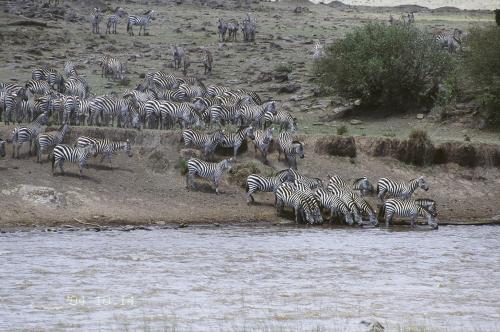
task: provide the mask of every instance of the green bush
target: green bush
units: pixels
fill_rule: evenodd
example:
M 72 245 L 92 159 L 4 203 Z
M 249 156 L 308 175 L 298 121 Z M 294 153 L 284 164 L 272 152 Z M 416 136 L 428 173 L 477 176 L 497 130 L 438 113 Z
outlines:
M 293 70 L 293 69 L 292 65 L 283 63 L 278 65 L 274 68 L 274 70 L 275 72 L 283 74 L 288 74 L 292 72 Z
M 473 28 L 469 33 L 466 40 L 466 47 L 464 53 L 464 60 L 466 69 L 474 83 L 478 98 L 477 99 L 487 112 L 487 116 L 490 123 L 496 125 L 500 125 L 500 27 L 496 26 L 492 26 L 485 28 Z
M 343 135 L 347 133 L 348 132 L 348 128 L 344 125 L 340 125 L 342 126 L 337 127 L 337 135 Z
M 392 110 L 401 111 L 401 108 L 426 106 L 430 106 L 434 101 L 438 84 L 445 78 L 452 67 L 451 56 L 436 43 L 431 34 L 413 27 L 397 26 L 389 26 L 379 23 L 370 23 L 360 27 L 356 28 L 342 39 L 329 46 L 326 51 L 326 56 L 315 63 L 314 73 L 321 85 L 332 87 L 343 97 L 351 99 L 361 99 L 362 106 L 382 106 Z

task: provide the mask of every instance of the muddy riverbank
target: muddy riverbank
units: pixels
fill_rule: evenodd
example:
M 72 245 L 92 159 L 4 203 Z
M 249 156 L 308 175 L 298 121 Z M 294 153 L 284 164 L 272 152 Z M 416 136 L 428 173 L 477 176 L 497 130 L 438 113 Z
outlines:
M 277 160 L 277 151 L 269 155 L 270 165 L 265 165 L 259 161 L 252 148 L 240 154 L 234 172 L 223 177 L 220 195 L 215 195 L 210 185 L 202 180 L 197 180 L 200 191 L 188 191 L 185 186 L 185 178 L 181 173 L 180 160 L 186 153 L 178 131 L 161 132 L 149 130 L 137 131 L 108 128 L 74 127 L 68 138 L 68 143 L 73 143 L 77 136 L 86 135 L 116 139 L 130 139 L 133 144 L 133 158 L 120 154 L 113 158 L 113 169 L 106 164 L 100 164 L 98 158 L 90 161 L 82 179 L 78 179 L 78 167 L 73 164 L 66 164 L 66 175 L 52 175 L 50 161 L 38 164 L 35 157 L 28 157 L 26 147 L 19 160 L 10 158 L 11 146 L 7 145 L 7 156 L 0 161 L 0 198 L 2 210 L 0 228 L 25 227 L 53 227 L 65 225 L 82 226 L 81 222 L 105 226 L 115 225 L 182 224 L 267 222 L 278 223 L 288 221 L 276 215 L 273 206 L 274 195 L 267 193 L 256 194 L 256 205 L 246 205 L 245 191 L 241 184 L 248 172 L 259 172 L 267 174 L 286 167 L 285 163 Z M 493 220 L 500 214 L 499 169 L 493 166 L 464 167 L 454 163 L 448 163 L 422 167 L 404 163 L 387 156 L 374 157 L 366 148 L 368 137 L 358 137 L 347 140 L 354 142 L 355 156 L 338 156 L 337 149 L 323 149 L 317 148 L 325 141 L 336 141 L 337 136 L 303 136 L 306 146 L 306 157 L 299 161 L 299 170 L 306 175 L 326 179 L 327 174 L 339 174 L 348 179 L 366 176 L 374 183 L 381 177 L 388 176 L 398 179 L 409 179 L 424 175 L 430 184 L 429 192 L 416 192 L 416 197 L 430 197 L 438 202 L 439 218 L 444 221 L 484 222 Z M 0 135 L 6 138 L 10 128 L 0 127 Z M 375 208 L 378 202 L 375 197 L 368 197 Z M 218 159 L 225 157 L 219 154 Z

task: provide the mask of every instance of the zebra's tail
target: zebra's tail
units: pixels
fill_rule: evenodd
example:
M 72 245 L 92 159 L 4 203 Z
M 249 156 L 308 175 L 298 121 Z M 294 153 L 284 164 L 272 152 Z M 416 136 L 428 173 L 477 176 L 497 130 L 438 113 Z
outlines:
M 127 32 L 129 32 L 131 27 L 130 20 L 128 20 L 127 25 Z
M 52 172 L 54 173 L 55 158 L 55 154 L 52 152 L 50 156 L 51 160 Z
M 249 187 L 248 182 L 247 180 L 245 188 L 247 194 L 249 191 Z
M 10 136 L 10 141 L 8 140 L 6 140 L 10 143 L 19 141 L 18 140 L 18 128 L 16 127 L 13 131 L 11 137 Z

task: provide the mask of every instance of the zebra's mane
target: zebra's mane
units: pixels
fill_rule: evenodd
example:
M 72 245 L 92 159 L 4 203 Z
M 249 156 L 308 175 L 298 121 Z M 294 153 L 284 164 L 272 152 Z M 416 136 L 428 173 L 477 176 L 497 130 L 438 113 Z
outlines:
M 368 179 L 365 177 L 360 177 L 362 178 L 355 179 L 353 183 L 354 184 L 355 184 L 361 181 L 362 180 Z

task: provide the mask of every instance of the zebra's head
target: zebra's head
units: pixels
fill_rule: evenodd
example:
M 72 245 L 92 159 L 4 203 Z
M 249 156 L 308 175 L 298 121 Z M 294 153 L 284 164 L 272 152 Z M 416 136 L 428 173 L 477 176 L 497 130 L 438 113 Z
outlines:
M 213 140 L 218 143 L 220 143 L 224 141 L 225 139 L 225 135 L 224 130 L 217 130 L 213 135 Z
M 354 220 L 352 214 L 353 213 L 346 213 L 345 216 L 345 220 L 348 225 L 352 225 L 354 224 Z
M 256 139 L 255 138 L 254 132 L 254 128 L 252 126 L 248 126 L 248 127 L 244 129 L 245 131 L 246 136 L 252 140 Z
M 295 116 L 292 120 L 292 124 L 291 129 L 290 127 L 291 132 L 295 132 L 299 130 L 298 127 L 297 123 L 297 119 Z
M 5 157 L 6 154 L 5 149 L 5 144 L 6 142 L 2 139 L 0 137 L 0 157 Z
M 370 222 L 373 226 L 377 226 L 378 225 L 378 221 L 377 216 L 375 212 L 374 210 L 372 214 L 371 212 L 369 216 Z
M 299 141 L 293 141 L 292 144 L 292 148 L 295 154 L 297 154 L 302 160 L 304 157 L 304 143 L 303 143 Z
M 275 101 L 271 101 L 267 103 L 266 103 L 264 107 L 264 111 L 266 112 L 270 112 L 271 114 L 276 115 L 277 113 L 276 107 L 276 103 Z
M 320 209 L 319 208 L 311 209 L 307 208 L 304 210 L 307 222 L 311 224 L 319 224 L 323 223 L 323 220 Z
M 97 154 L 97 147 L 94 143 L 90 143 L 90 144 L 86 146 L 83 148 L 85 152 L 86 155 L 89 156 L 91 155 L 95 157 Z
M 418 187 L 419 187 L 424 190 L 426 191 L 430 188 L 429 187 L 423 176 L 422 176 L 417 179 L 418 181 Z
M 355 189 L 360 190 L 361 194 L 364 196 L 374 191 L 374 187 L 366 177 L 362 177 L 355 180 L 353 184 Z
M 226 159 L 220 162 L 220 167 L 222 170 L 223 171 L 230 171 L 234 162 L 234 158 L 228 158 L 230 159 Z

